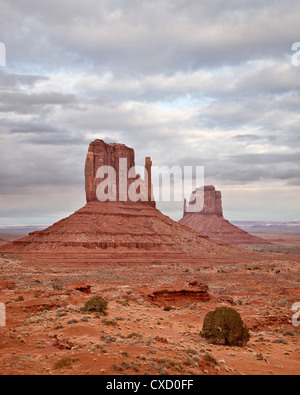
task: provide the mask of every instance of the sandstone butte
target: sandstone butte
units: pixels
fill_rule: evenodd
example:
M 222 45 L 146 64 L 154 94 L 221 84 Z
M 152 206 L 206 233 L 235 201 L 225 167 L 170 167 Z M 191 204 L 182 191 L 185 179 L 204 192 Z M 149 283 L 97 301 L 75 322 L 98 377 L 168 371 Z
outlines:
M 272 244 L 263 239 L 250 234 L 243 230 L 235 226 L 223 217 L 222 196 L 221 192 L 216 190 L 214 186 L 210 185 L 203 188 L 199 188 L 192 192 L 188 206 L 185 199 L 184 206 L 184 214 L 179 223 L 187 226 L 203 235 L 207 236 L 211 239 L 220 242 L 236 245 L 265 245 Z M 195 197 L 198 197 L 198 201 L 203 203 L 200 210 L 191 210 L 196 201 Z
M 120 201 L 120 192 L 117 185 L 117 201 L 112 201 L 101 202 L 97 199 L 96 190 L 101 180 L 96 177 L 97 169 L 101 166 L 111 166 L 118 172 L 119 158 L 127 158 L 128 169 L 135 166 L 135 157 L 134 150 L 122 144 L 108 144 L 101 140 L 96 140 L 90 144 L 85 164 L 86 194 L 87 204 L 73 214 L 44 230 L 31 233 L 26 237 L 0 247 L 0 252 L 20 255 L 25 260 L 35 263 L 52 266 L 59 265 L 66 265 L 76 267 L 84 265 L 134 265 L 154 263 L 162 264 L 175 263 L 195 263 L 220 260 L 230 261 L 244 259 L 248 256 L 249 252 L 213 241 L 184 225 L 176 222 L 164 215 L 157 209 L 154 201 Z M 148 197 L 152 196 L 151 173 L 151 160 L 148 156 L 144 164 L 148 172 Z M 137 175 L 132 179 L 128 179 L 128 185 L 141 177 Z

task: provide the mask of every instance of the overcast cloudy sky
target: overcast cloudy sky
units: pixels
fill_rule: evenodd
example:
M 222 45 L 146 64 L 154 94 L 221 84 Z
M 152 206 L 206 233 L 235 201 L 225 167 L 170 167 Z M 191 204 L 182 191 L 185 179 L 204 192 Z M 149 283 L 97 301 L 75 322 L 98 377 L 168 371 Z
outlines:
M 96 138 L 124 143 L 136 150 L 136 164 L 144 164 L 144 156 L 151 156 L 155 165 L 205 165 L 206 184 L 213 184 L 222 191 L 225 217 L 231 220 L 291 220 L 300 218 L 300 110 L 300 68 L 292 65 L 292 44 L 300 41 L 300 0 L 215 0 L 209 1 L 189 0 L 0 0 L 0 41 L 6 45 L 7 66 L 0 69 L 0 224 L 49 224 L 73 212 L 85 203 L 84 182 L 84 163 L 89 143 Z M 182 205 L 169 206 L 159 205 L 164 213 L 177 220 L 181 217 Z

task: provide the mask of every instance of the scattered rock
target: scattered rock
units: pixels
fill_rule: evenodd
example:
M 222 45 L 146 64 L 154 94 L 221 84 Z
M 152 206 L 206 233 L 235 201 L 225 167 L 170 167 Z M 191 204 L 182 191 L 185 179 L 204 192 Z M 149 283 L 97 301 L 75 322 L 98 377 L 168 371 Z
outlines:
M 81 292 L 85 294 L 91 294 L 91 285 L 87 283 L 83 282 L 73 282 L 67 286 L 67 290 L 70 291 L 75 290 Z
M 54 335 L 53 347 L 57 348 L 61 350 L 71 350 L 74 346 L 74 344 L 68 340 L 64 339 L 59 340 L 57 335 Z

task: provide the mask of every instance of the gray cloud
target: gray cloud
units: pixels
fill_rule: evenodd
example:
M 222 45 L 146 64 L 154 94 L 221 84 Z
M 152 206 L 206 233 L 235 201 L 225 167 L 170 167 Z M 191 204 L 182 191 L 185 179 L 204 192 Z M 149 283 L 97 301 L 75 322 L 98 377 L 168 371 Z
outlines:
M 40 81 L 44 81 L 48 79 L 48 78 L 43 76 L 37 75 L 32 75 L 8 73 L 6 72 L 2 69 L 0 69 L 0 85 L 2 89 L 12 89 L 23 86 L 28 87 L 29 87 L 33 86 L 36 82 Z
M 59 93 L 55 92 L 33 93 L 30 94 L 21 92 L 4 92 L 1 94 L 0 105 L 0 112 L 9 112 L 25 114 L 29 114 L 33 113 L 37 111 L 41 111 L 41 109 L 49 111 L 51 106 L 72 104 L 76 103 L 76 99 L 74 95 L 66 95 Z
M 10 2 L 6 0 L 1 0 L 3 40 L 6 41 L 14 62 L 28 63 L 32 67 L 36 61 L 39 67 L 51 68 L 76 67 L 76 62 L 80 62 L 82 66 L 91 64 L 95 70 L 111 69 L 120 73 L 157 73 L 163 70 L 169 74 L 177 70 L 194 70 L 204 67 L 217 67 L 221 65 L 239 63 L 255 59 L 280 58 L 289 51 L 299 32 L 299 2 L 291 0 L 288 5 L 280 1 L 269 0 L 264 2 L 254 1 L 250 5 L 245 1 L 212 1 L 208 4 L 195 1 L 184 2 L 180 0 L 167 1 L 159 0 L 150 2 L 146 0 L 131 1 L 90 0 L 83 3 L 79 0 L 59 2 L 58 0 L 44 1 L 39 3 L 35 0 Z
M 124 143 L 136 149 L 136 164 L 143 164 L 145 156 L 151 155 L 155 164 L 205 165 L 207 182 L 226 188 L 253 190 L 248 199 L 243 195 L 239 213 L 226 198 L 232 214 L 242 218 L 252 202 L 255 191 L 271 199 L 278 187 L 288 206 L 286 216 L 300 217 L 296 198 L 299 194 L 299 148 L 300 69 L 291 65 L 291 45 L 300 38 L 300 3 L 295 0 L 284 2 L 279 0 L 253 1 L 240 0 L 203 2 L 178 0 L 85 0 L 45 1 L 29 0 L 0 0 L 0 38 L 7 46 L 7 68 L 0 68 L 0 199 L 2 206 L 0 221 L 20 221 L 36 212 L 35 218 L 43 218 L 43 214 L 57 218 L 65 209 L 53 191 L 67 199 L 71 211 L 82 201 L 84 160 L 89 142 L 95 138 Z M 163 205 L 162 209 L 174 217 L 181 214 L 181 207 Z M 264 209 L 256 208 L 258 216 L 280 207 L 279 198 L 273 208 L 264 203 Z M 238 199 L 231 192 L 230 197 L 235 203 Z M 24 194 L 22 202 L 16 196 Z
M 260 136 L 255 135 L 251 134 L 246 134 L 242 135 L 237 135 L 232 137 L 233 140 L 242 141 L 247 141 L 245 142 L 254 141 L 258 141 L 262 139 L 262 137 Z

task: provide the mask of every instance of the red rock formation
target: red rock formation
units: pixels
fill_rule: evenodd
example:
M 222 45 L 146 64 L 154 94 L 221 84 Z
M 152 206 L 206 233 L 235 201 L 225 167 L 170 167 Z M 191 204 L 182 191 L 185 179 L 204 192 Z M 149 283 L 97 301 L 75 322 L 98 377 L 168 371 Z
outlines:
M 67 288 L 68 291 L 73 291 L 73 290 L 81 292 L 85 294 L 91 294 L 91 285 L 84 282 L 80 282 L 80 281 L 78 282 L 74 282 L 68 285 Z
M 135 163 L 133 150 L 121 144 L 107 144 L 100 140 L 96 140 L 89 147 L 85 168 L 87 204 L 82 208 L 70 216 L 56 223 L 45 230 L 30 233 L 28 237 L 15 241 L 0 248 L 1 252 L 22 254 L 33 262 L 42 262 L 53 266 L 55 261 L 57 265 L 68 264 L 76 265 L 77 261 L 88 264 L 92 262 L 101 265 L 113 262 L 133 264 L 140 263 L 155 259 L 160 262 L 189 262 L 196 257 L 200 259 L 219 257 L 232 257 L 233 252 L 231 247 L 223 247 L 186 227 L 171 220 L 155 208 L 155 202 L 148 202 L 148 197 L 152 196 L 151 175 L 151 158 L 146 158 L 146 183 L 133 171 L 127 179 L 130 187 L 141 186 L 146 197 L 145 201 L 121 201 L 120 196 L 124 193 L 118 188 L 117 201 L 100 202 L 97 198 L 97 188 L 102 180 L 97 178 L 97 169 L 101 166 L 111 166 L 115 170 L 119 170 L 119 158 L 127 158 L 127 167 L 125 174 Z M 132 252 L 138 255 L 133 256 Z
M 181 252 L 192 254 L 203 253 L 208 256 L 221 253 L 222 248 L 217 244 L 208 240 L 195 232 L 175 222 L 150 205 L 139 202 L 112 202 L 102 203 L 94 201 L 88 204 L 70 216 L 58 222 L 44 230 L 31 233 L 27 237 L 1 247 L 1 251 L 9 252 L 50 251 L 66 251 L 66 252 L 93 250 L 100 251 L 114 250 L 121 248 L 126 250 L 131 249 L 143 251 L 157 251 L 162 253 Z
M 152 163 L 150 157 L 147 157 L 145 161 L 145 180 L 142 180 L 140 176 L 136 174 L 135 167 L 135 157 L 134 150 L 122 144 L 108 144 L 101 140 L 96 140 L 90 144 L 86 160 L 85 168 L 86 190 L 86 195 L 87 203 L 95 201 L 99 201 L 103 202 L 108 201 L 128 201 L 132 200 L 129 192 L 131 187 L 131 192 L 135 189 L 140 197 L 139 201 L 147 202 L 155 207 L 155 202 L 152 194 L 151 173 L 151 169 Z M 100 184 L 103 185 L 103 189 L 99 188 Z M 107 171 L 113 171 L 107 175 Z M 110 170 L 106 169 L 110 166 Z
M 152 162 L 150 157 L 146 157 L 145 160 L 145 174 L 144 178 L 146 182 L 148 188 L 147 197 L 148 203 L 149 201 L 151 205 L 155 206 L 155 202 L 153 194 L 152 180 L 151 171 L 152 173 L 151 167 L 152 169 Z
M 120 201 L 120 192 L 118 186 L 120 181 L 120 177 L 125 176 L 126 179 L 129 170 L 135 166 L 134 154 L 134 150 L 122 144 L 108 144 L 101 140 L 96 140 L 90 144 L 86 160 L 85 168 L 86 190 L 87 203 L 98 200 L 96 193 L 97 187 L 105 178 L 97 178 L 97 170 L 103 166 L 109 166 L 115 169 L 117 178 L 116 189 L 116 200 Z M 120 158 L 127 159 L 127 174 L 120 174 L 119 170 Z
M 154 304 L 163 307 L 173 306 L 177 307 L 181 307 L 186 306 L 187 303 L 193 303 L 206 302 L 210 300 L 210 296 L 208 293 L 208 286 L 204 283 L 202 281 L 185 279 L 174 283 L 165 284 L 150 291 L 148 295 L 149 300 Z
M 203 206 L 201 208 L 200 214 L 205 215 L 215 215 L 219 217 L 223 217 L 222 200 L 222 196 L 220 191 L 216 191 L 214 186 L 206 186 L 203 188 L 199 188 L 192 192 L 188 208 L 185 201 L 185 208 L 184 212 L 187 213 L 188 209 L 192 209 L 196 202 L 195 198 L 199 198 L 199 202 L 203 202 Z M 204 203 L 203 200 L 203 194 L 204 196 Z
M 60 350 L 71 350 L 74 346 L 74 344 L 68 339 L 59 339 L 57 335 L 53 335 L 54 338 L 52 346 L 59 349 Z
M 266 245 L 270 244 L 268 241 L 252 235 L 232 224 L 223 217 L 222 200 L 222 196 L 220 191 L 216 191 L 214 186 L 205 186 L 204 191 L 200 188 L 192 192 L 189 205 L 188 207 L 185 201 L 184 210 L 184 217 L 178 222 L 189 227 L 203 235 L 208 236 L 209 238 L 218 242 L 227 243 L 235 245 Z M 194 211 L 195 201 L 196 196 L 200 201 L 204 201 L 204 207 L 199 211 Z

